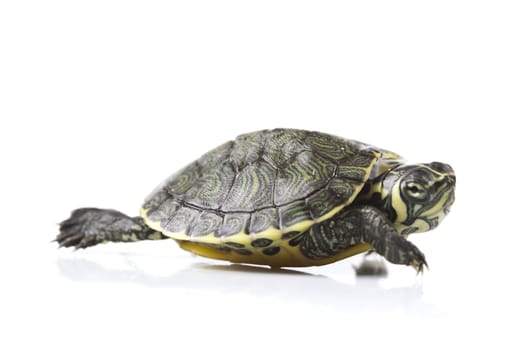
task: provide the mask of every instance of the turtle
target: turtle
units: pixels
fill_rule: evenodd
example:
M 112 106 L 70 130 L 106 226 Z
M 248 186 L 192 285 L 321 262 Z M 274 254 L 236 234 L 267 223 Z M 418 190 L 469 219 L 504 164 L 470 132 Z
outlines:
M 200 256 L 243 264 L 267 265 L 273 268 L 318 266 L 332 263 L 360 253 L 375 252 L 391 263 L 411 266 L 421 272 L 427 264 L 423 253 L 407 239 L 409 234 L 434 230 L 449 212 L 454 200 L 456 178 L 452 166 L 439 162 L 409 164 L 396 153 L 361 142 L 320 132 L 282 128 L 245 133 L 213 149 L 167 178 L 145 198 L 139 216 L 131 217 L 112 209 L 82 208 L 72 211 L 71 216 L 59 224 L 59 233 L 55 239 L 61 247 L 85 248 L 108 242 L 132 242 L 147 240 L 173 239 L 185 250 Z

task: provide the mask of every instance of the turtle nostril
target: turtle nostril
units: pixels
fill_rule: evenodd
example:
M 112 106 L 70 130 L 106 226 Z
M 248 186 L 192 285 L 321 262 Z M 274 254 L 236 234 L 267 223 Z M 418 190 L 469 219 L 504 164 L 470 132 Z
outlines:
M 454 173 L 452 167 L 449 165 L 444 163 L 438 162 L 433 162 L 429 164 L 431 168 L 441 173 L 452 174 Z

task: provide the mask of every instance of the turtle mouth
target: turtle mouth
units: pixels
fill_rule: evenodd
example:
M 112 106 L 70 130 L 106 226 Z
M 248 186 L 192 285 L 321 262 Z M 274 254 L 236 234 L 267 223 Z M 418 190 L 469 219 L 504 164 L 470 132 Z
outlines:
M 454 188 L 452 188 L 445 194 L 443 194 L 443 196 L 447 196 L 441 207 L 433 213 L 427 216 L 435 216 L 439 217 L 442 216 L 441 220 L 445 216 L 450 212 L 451 208 L 455 201 L 455 197 Z
M 450 207 L 451 208 L 455 201 L 455 189 L 456 179 L 455 175 L 451 175 L 447 177 L 448 185 L 449 183 L 448 197 L 443 206 L 443 211 L 446 216 L 450 211 Z
M 444 203 L 441 209 L 430 215 L 424 220 L 428 225 L 430 230 L 436 228 L 449 213 L 452 206 L 455 200 L 454 189 L 450 190 Z
M 444 203 L 443 211 L 446 216 L 450 211 L 451 208 L 455 201 L 455 195 L 454 190 L 451 190 L 449 194 L 448 198 L 445 204 Z

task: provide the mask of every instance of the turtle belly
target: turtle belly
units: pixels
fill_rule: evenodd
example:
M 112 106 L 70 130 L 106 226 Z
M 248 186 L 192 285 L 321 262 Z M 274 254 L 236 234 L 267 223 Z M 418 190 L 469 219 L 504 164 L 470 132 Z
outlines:
M 176 240 L 181 248 L 197 255 L 213 259 L 224 260 L 237 263 L 260 265 L 266 265 L 277 268 L 282 267 L 296 267 L 319 266 L 329 264 L 354 255 L 368 251 L 372 248 L 367 244 L 360 244 L 352 246 L 330 257 L 319 259 L 309 259 L 302 254 L 298 246 L 294 247 L 285 244 L 271 247 L 264 249 L 251 249 L 241 248 L 237 249 L 233 247 L 203 243 L 186 240 Z

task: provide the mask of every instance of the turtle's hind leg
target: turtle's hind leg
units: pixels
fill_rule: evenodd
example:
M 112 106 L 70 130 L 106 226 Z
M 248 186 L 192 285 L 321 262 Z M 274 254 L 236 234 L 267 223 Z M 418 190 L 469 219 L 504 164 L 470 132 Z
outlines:
M 71 216 L 60 224 L 60 231 L 55 240 L 62 247 L 86 248 L 101 243 L 110 241 L 115 242 L 131 242 L 143 240 L 155 240 L 168 238 L 157 231 L 153 230 L 147 226 L 141 217 L 129 217 L 124 214 L 114 210 L 101 209 L 95 208 L 81 208 L 72 212 Z

